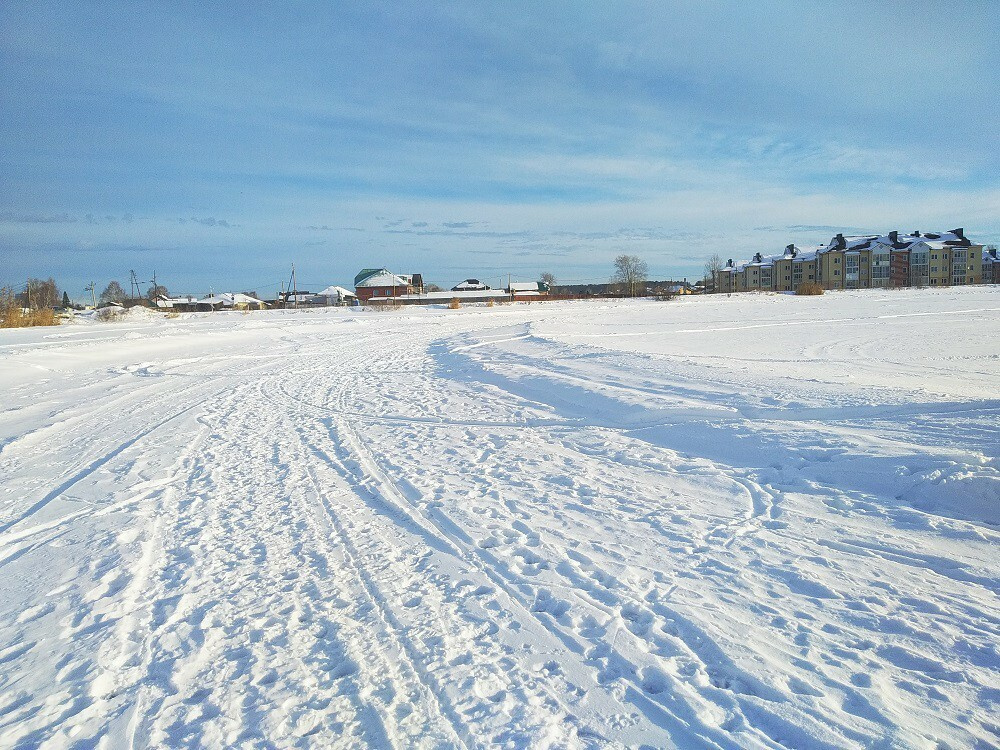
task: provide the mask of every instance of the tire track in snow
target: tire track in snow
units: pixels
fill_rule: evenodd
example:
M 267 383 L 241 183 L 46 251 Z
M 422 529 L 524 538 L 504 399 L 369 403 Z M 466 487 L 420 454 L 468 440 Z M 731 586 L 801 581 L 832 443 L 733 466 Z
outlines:
M 198 407 L 200 403 L 195 403 L 181 409 L 134 435 L 114 448 L 91 461 L 54 488 L 7 523 L 0 527 L 0 534 L 6 533 L 13 527 L 34 515 L 53 500 L 63 495 L 74 486 L 91 475 L 153 433 Z
M 438 716 L 455 746 L 466 748 L 475 746 L 475 742 L 449 702 L 439 681 L 424 668 L 415 646 L 407 636 L 371 574 L 361 562 L 360 552 L 332 503 L 329 495 L 310 464 L 309 456 L 333 463 L 328 456 L 320 452 L 307 441 L 300 426 L 296 424 L 294 430 L 304 454 L 303 469 L 321 505 L 324 517 L 344 548 L 344 560 L 362 586 L 368 598 L 378 615 L 383 629 L 394 649 L 403 659 L 407 669 L 414 677 L 413 684 L 418 686 L 422 699 L 430 709 L 429 715 Z M 288 395 L 279 383 L 274 389 L 286 403 L 296 408 L 300 417 L 305 417 L 302 401 Z M 356 496 L 357 490 L 349 485 L 341 492 L 350 496 Z
M 507 595 L 524 617 L 531 619 L 547 631 L 557 636 L 570 651 L 583 656 L 587 650 L 575 633 L 559 626 L 553 619 L 543 616 L 544 609 L 537 609 L 537 600 L 533 602 L 520 590 L 537 591 L 530 583 L 500 572 L 506 567 L 480 549 L 453 524 L 444 525 L 416 507 L 405 492 L 379 466 L 351 425 L 340 417 L 327 418 L 357 461 L 359 472 L 343 466 L 358 482 L 387 505 L 388 510 L 432 546 L 447 545 L 444 551 L 470 563 Z M 675 692 L 685 693 L 690 704 L 679 701 L 660 681 L 666 675 L 642 676 L 629 660 L 612 648 L 612 654 L 606 659 L 619 667 L 619 676 L 631 684 L 630 702 L 644 713 L 649 721 L 682 740 L 719 748 L 734 748 L 739 746 L 733 735 L 722 726 L 747 726 L 746 722 L 718 719 L 714 725 L 702 724 L 697 730 L 692 727 L 707 710 L 707 705 L 698 706 L 705 696 L 685 689 L 684 683 L 674 681 Z M 749 725 L 751 734 L 756 736 L 762 747 L 778 747 L 766 734 Z M 288 400 L 309 406 L 319 415 L 327 415 L 336 410 L 322 409 L 283 393 Z M 599 673 L 605 667 L 587 665 L 587 670 L 596 675 L 595 683 L 602 683 Z M 728 699 L 728 712 L 732 712 L 737 704 Z M 576 582 L 571 582 L 567 589 L 575 590 Z M 590 603 L 599 607 L 599 603 L 592 599 Z M 326 460 L 335 463 L 327 454 Z M 695 653 L 687 649 L 695 659 Z
M 360 553 L 334 509 L 328 496 L 308 463 L 305 468 L 331 527 L 345 548 L 344 559 L 355 574 L 367 593 L 368 598 L 376 609 L 394 651 L 400 654 L 406 663 L 406 671 L 410 671 L 416 678 L 413 684 L 419 685 L 422 698 L 431 709 L 429 715 L 439 717 L 448 729 L 446 733 L 457 746 L 467 748 L 475 744 L 468 731 L 446 699 L 441 684 L 422 665 L 415 646 L 405 634 L 398 620 L 393 613 L 370 573 L 359 563 Z
M 856 687 L 865 687 L 863 682 L 850 685 L 825 676 L 823 678 L 829 687 L 843 692 L 846 696 L 844 713 L 836 717 L 837 723 L 843 722 L 845 726 L 859 717 L 868 719 L 874 722 L 874 727 L 886 733 L 886 727 L 898 726 L 900 720 L 887 718 L 884 712 L 880 713 L 864 696 Z M 765 518 L 769 515 L 773 518 L 773 511 L 767 507 L 767 495 L 772 494 L 764 482 L 758 483 L 749 476 L 742 476 L 745 472 L 734 473 L 728 470 L 723 472 L 732 479 L 739 481 L 751 492 L 758 488 L 760 492 L 758 497 L 751 496 L 754 506 L 745 521 L 737 520 L 719 527 L 716 531 L 725 531 L 723 547 L 729 547 L 735 537 L 729 533 L 728 528 L 741 533 L 748 523 L 754 530 L 758 525 L 756 518 Z M 806 598 L 802 604 L 808 603 L 808 597 L 818 597 L 818 601 L 826 600 L 832 602 L 838 601 L 839 597 L 837 593 L 824 586 L 816 584 L 814 580 L 800 576 L 795 570 L 795 564 L 789 569 L 790 560 L 767 571 L 780 583 L 786 584 L 792 593 Z M 811 629 L 800 626 L 800 635 L 795 638 L 796 645 L 806 645 L 810 640 L 803 635 Z M 864 740 L 865 735 L 859 735 L 854 738 L 858 741 L 873 741 L 873 738 L 892 736 L 899 730 L 893 730 L 893 734 L 883 734 L 873 733 Z M 804 549 L 800 551 L 791 538 L 781 539 L 782 546 L 788 546 L 796 551 L 797 555 L 808 554 Z M 848 596 L 845 605 L 860 608 L 865 607 L 862 601 L 853 601 Z M 819 485 L 814 485 L 813 490 L 825 491 L 829 493 L 837 491 L 832 487 L 819 488 Z M 804 683 L 799 679 L 792 688 L 793 692 L 800 692 Z M 842 632 L 840 625 L 834 626 L 831 622 L 829 632 L 834 634 Z M 849 652 L 849 649 L 833 647 L 832 652 L 841 655 Z M 770 521 L 763 521 L 764 525 L 776 529 L 788 525 L 783 522 L 772 527 Z M 538 366 L 544 370 L 548 365 L 548 361 L 542 357 Z M 806 559 L 815 561 L 817 565 L 825 564 L 822 558 L 808 557 Z M 890 716 L 899 716 L 899 712 L 888 706 Z M 816 522 L 816 518 L 805 518 L 806 522 Z M 822 674 L 821 668 L 814 668 L 815 673 Z M 829 658 L 832 663 L 838 664 L 831 654 Z M 765 475 L 771 473 L 766 468 L 761 472 Z M 826 577 L 823 573 L 818 576 L 819 581 Z M 911 663 L 921 663 L 919 659 L 914 658 Z M 858 641 L 863 645 L 866 641 L 859 637 Z M 865 597 L 877 602 L 877 597 Z M 776 506 L 772 506 L 774 511 L 780 510 Z M 850 642 L 847 638 L 838 640 Z M 906 659 L 902 659 L 900 663 L 906 663 Z M 874 635 L 871 631 L 865 635 Z M 805 695 L 811 694 L 805 689 Z M 816 713 L 828 713 L 824 710 Z M 770 467 L 780 470 L 781 467 Z M 932 660 L 924 660 L 929 664 Z M 791 487 L 797 486 L 792 482 Z M 769 593 L 774 590 L 768 588 Z M 974 652 L 972 656 L 977 659 Z
M 358 498 L 365 506 L 374 501 L 398 524 L 430 548 L 479 570 L 484 580 L 492 581 L 505 594 L 509 605 L 521 614 L 522 621 L 535 619 L 523 599 L 512 594 L 502 582 L 477 565 L 477 561 L 452 543 L 449 537 L 427 521 L 418 510 L 411 508 L 405 500 L 401 502 L 386 495 L 386 485 L 375 467 L 371 473 L 358 474 L 364 454 L 356 450 L 336 457 L 326 452 L 325 446 L 332 445 L 339 455 L 338 441 L 331 441 L 330 433 L 321 433 L 319 443 L 305 436 L 306 430 L 300 429 L 300 433 L 315 455 L 335 470 L 338 476 L 355 488 L 352 492 L 367 494 L 368 500 L 358 494 Z M 552 706 L 556 716 L 572 714 L 557 695 L 546 685 L 527 675 L 522 675 L 511 686 L 526 685 L 529 689 L 541 694 L 544 703 Z M 340 408 L 321 408 L 291 394 L 281 384 L 277 384 L 276 394 L 301 413 L 310 412 L 324 417 L 323 423 L 329 423 L 328 414 L 341 412 Z M 343 528 L 345 539 L 355 535 L 371 544 L 382 545 L 367 532 L 373 521 L 363 521 L 362 526 Z M 335 401 L 342 407 L 346 392 L 343 381 L 334 380 Z M 580 740 L 595 741 L 601 736 L 598 730 L 586 727 L 578 736 Z M 501 656 L 505 663 L 505 672 L 519 673 L 520 669 L 515 661 Z M 304 381 L 302 388 L 315 391 L 315 384 L 322 376 L 313 375 Z M 484 638 L 475 638 L 476 645 L 491 640 L 496 625 L 490 625 Z M 384 547 L 380 555 L 372 552 L 367 559 L 389 557 L 393 554 Z M 338 514 L 328 501 L 328 507 L 331 519 L 338 520 Z M 496 656 L 485 659 L 473 659 L 481 668 Z M 427 679 L 436 682 L 436 678 L 428 672 Z M 548 732 L 557 731 L 550 723 Z M 566 730 L 559 730 L 555 736 L 563 735 Z M 476 744 L 470 736 L 467 740 L 470 744 Z M 356 464 L 353 468 L 343 461 Z M 402 623 L 396 623 L 402 633 Z M 542 633 L 552 633 L 547 628 Z M 354 514 L 348 513 L 345 517 L 349 518 Z M 373 580 L 373 589 L 378 587 Z M 404 603 L 401 612 L 408 606 Z
M 599 685 L 621 679 L 628 687 L 628 700 L 654 724 L 668 729 L 676 741 L 697 742 L 700 746 L 721 748 L 752 747 L 780 748 L 784 746 L 756 724 L 765 716 L 769 729 L 792 736 L 803 732 L 777 708 L 785 698 L 734 665 L 713 642 L 707 633 L 662 600 L 644 601 L 602 576 L 592 578 L 566 573 L 566 566 L 556 566 L 557 573 L 567 581 L 561 588 L 552 583 L 538 584 L 518 574 L 490 552 L 480 549 L 451 523 L 451 530 L 414 508 L 441 536 L 452 542 L 463 557 L 480 558 L 476 566 L 520 603 L 522 610 L 551 632 L 557 635 L 575 652 L 598 664 L 594 669 Z M 612 639 L 578 641 L 579 633 L 550 614 L 562 609 L 547 591 L 555 587 L 588 609 L 595 609 L 618 623 Z M 549 547 L 542 560 L 570 559 L 587 565 L 592 562 L 571 549 Z M 369 455 L 369 474 L 380 478 L 376 486 L 393 485 L 388 473 L 378 468 L 378 460 Z M 869 741 L 869 736 L 838 725 L 833 731 L 847 735 L 855 742 Z M 828 721 L 822 712 L 800 707 L 805 715 L 823 725 Z M 347 439 L 355 451 L 365 451 L 356 433 Z M 832 749 L 837 746 L 812 737 L 812 747 Z M 665 660 L 673 665 L 674 673 L 659 666 Z M 700 676 L 707 688 L 693 689 Z M 405 499 L 408 493 L 396 486 L 396 495 Z M 776 707 L 767 709 L 761 699 Z M 350 425 L 342 428 L 350 434 Z
M 658 617 L 683 624 L 671 634 L 681 643 L 681 650 L 702 665 L 701 671 L 719 694 L 715 701 L 730 709 L 730 718 L 717 722 L 727 730 L 748 732 L 766 747 L 779 747 L 768 731 L 779 731 L 782 736 L 805 736 L 803 727 L 785 719 L 780 704 L 786 701 L 785 696 L 769 689 L 740 670 L 733 676 L 734 667 L 712 643 L 705 632 L 695 627 L 689 619 L 659 602 L 652 605 Z M 727 471 L 720 473 L 740 485 L 751 502 L 746 518 L 736 519 L 724 525 L 736 532 L 727 535 L 723 546 L 727 546 L 745 532 L 757 530 L 760 524 L 757 519 L 773 519 L 777 512 L 770 493 L 754 481 Z M 621 611 L 631 613 L 631 625 L 620 631 L 625 637 L 634 636 L 637 647 L 632 652 L 647 650 L 645 634 L 650 629 L 648 619 L 653 616 L 646 604 L 626 593 L 623 600 L 619 602 Z M 824 712 L 799 703 L 800 721 L 814 721 L 832 731 L 827 736 L 850 736 L 854 742 L 870 742 L 871 735 L 856 731 L 841 722 L 830 723 Z M 664 681 L 670 678 L 654 672 L 652 677 L 642 676 L 642 682 L 635 685 L 644 700 L 650 700 L 648 693 L 659 695 L 665 693 Z M 572 577 L 564 590 L 572 592 L 593 591 L 593 585 L 587 581 Z M 639 671 L 635 665 L 619 657 L 616 661 L 625 666 L 619 672 L 633 674 Z M 813 745 L 819 747 L 833 747 L 837 745 L 823 742 L 816 734 L 808 734 Z M 607 611 L 606 599 L 592 600 L 586 604 Z M 763 707 L 757 698 L 769 695 L 773 710 Z M 696 652 L 709 648 L 713 660 L 706 662 Z M 361 443 L 361 438 L 349 424 L 342 429 L 354 433 L 355 442 Z M 522 577 L 520 586 L 532 589 L 532 584 Z M 408 491 L 397 487 L 398 494 L 407 500 Z M 431 521 L 444 536 L 449 536 L 447 531 Z M 561 553 L 555 552 L 548 557 L 559 560 Z M 382 473 L 389 477 L 392 472 L 383 469 Z M 722 742 L 732 741 L 731 737 L 722 737 Z M 702 693 L 697 693 L 699 700 L 707 697 Z M 489 564 L 490 568 L 500 569 L 499 565 Z M 631 632 L 633 626 L 642 632 Z M 686 682 L 679 683 L 681 691 Z M 760 728 L 761 721 L 767 728 Z
M 233 742 L 251 727 L 265 728 L 268 735 L 298 745 L 327 737 L 322 716 L 332 716 L 356 732 L 366 707 L 359 702 L 361 682 L 343 691 L 343 682 L 356 682 L 357 658 L 349 660 L 325 611 L 343 600 L 337 587 L 324 581 L 338 566 L 309 557 L 294 538 L 303 513 L 292 511 L 292 496 L 283 495 L 277 478 L 258 474 L 272 465 L 270 455 L 236 457 L 251 412 L 260 418 L 259 399 L 249 398 L 258 388 L 249 385 L 230 394 L 228 410 L 215 413 L 211 420 L 225 433 L 213 432 L 207 455 L 199 459 L 173 525 L 178 534 L 159 565 L 158 590 L 149 599 L 150 617 L 144 661 L 135 682 L 141 689 L 129 731 L 136 745 L 165 743 L 173 747 Z M 255 487 L 245 502 L 240 497 L 240 483 Z M 267 696 L 288 691 L 288 700 L 279 704 Z M 378 722 L 367 721 L 366 730 L 374 733 Z M 372 741 L 381 742 L 385 735 L 371 734 Z

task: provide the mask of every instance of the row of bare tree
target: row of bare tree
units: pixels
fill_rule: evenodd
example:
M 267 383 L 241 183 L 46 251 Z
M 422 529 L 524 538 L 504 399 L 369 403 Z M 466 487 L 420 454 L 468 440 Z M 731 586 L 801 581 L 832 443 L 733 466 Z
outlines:
M 123 288 L 118 281 L 112 280 L 101 293 L 98 299 L 99 306 L 111 304 L 123 304 L 127 301 L 128 296 Z M 157 296 L 167 296 L 169 293 L 167 287 L 159 284 L 149 287 L 146 293 L 146 299 L 153 301 Z
M 617 257 L 614 262 L 614 270 L 611 281 L 618 288 L 618 292 L 630 296 L 640 296 L 646 294 L 646 283 L 648 279 L 648 266 L 646 262 L 637 256 L 624 254 Z M 540 273 L 540 281 L 554 290 L 556 284 L 556 278 L 551 272 Z
M 10 287 L 0 287 L 0 328 L 46 325 L 58 325 L 58 320 L 53 312 L 59 301 L 59 291 L 54 280 L 50 278 L 46 280 L 31 278 L 27 283 L 23 290 L 19 292 Z

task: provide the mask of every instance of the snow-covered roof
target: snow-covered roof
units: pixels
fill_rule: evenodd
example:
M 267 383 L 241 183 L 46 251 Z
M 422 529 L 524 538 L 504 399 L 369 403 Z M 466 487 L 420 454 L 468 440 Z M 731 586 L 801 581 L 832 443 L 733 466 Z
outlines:
M 509 288 L 510 292 L 516 292 L 520 293 L 527 292 L 538 292 L 542 290 L 542 286 L 541 282 L 533 281 L 531 282 L 511 282 Z
M 765 256 L 760 253 L 755 254 L 751 260 L 736 261 L 733 266 L 726 266 L 720 271 L 742 271 L 748 267 L 769 268 L 777 261 L 807 262 L 815 260 L 818 249 L 804 251 L 793 245 L 789 245 L 780 253 Z
M 392 287 L 407 286 L 411 284 L 413 279 L 412 275 L 394 274 L 387 269 L 383 268 L 379 269 L 364 269 L 355 276 L 355 288 L 388 287 Z
M 921 233 L 917 231 L 907 234 L 894 231 L 884 235 L 860 235 L 852 236 L 840 234 L 834 236 L 820 252 L 837 251 L 859 251 L 872 248 L 876 245 L 890 246 L 894 249 L 908 249 L 913 245 L 921 242 L 934 249 L 944 249 L 948 247 L 963 246 L 968 247 L 973 243 L 965 236 L 962 227 L 945 232 L 935 232 Z
M 155 303 L 158 308 L 171 308 L 177 305 L 197 304 L 198 298 L 192 295 L 173 297 L 169 297 L 164 295 L 160 295 L 155 298 Z
M 386 271 L 368 277 L 356 284 L 356 288 L 387 287 L 403 287 L 408 286 L 411 282 L 412 277 L 408 276 L 394 274 L 390 272 Z
M 228 296 L 232 298 L 235 303 L 240 304 L 244 303 L 249 304 L 263 304 L 263 300 L 258 299 L 250 295 L 242 293 L 230 293 Z
M 222 293 L 211 295 L 202 299 L 197 300 L 197 304 L 232 306 L 238 304 L 264 304 L 263 301 L 246 294 L 240 293 Z
M 485 290 L 490 288 L 487 284 L 477 279 L 467 279 L 453 286 L 452 291 L 479 290 Z
M 332 285 L 317 293 L 317 296 L 334 297 L 356 297 L 355 293 L 339 286 Z

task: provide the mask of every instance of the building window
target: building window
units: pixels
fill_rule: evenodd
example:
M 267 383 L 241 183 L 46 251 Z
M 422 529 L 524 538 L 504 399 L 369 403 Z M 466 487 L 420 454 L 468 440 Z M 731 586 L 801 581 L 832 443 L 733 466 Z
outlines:
M 847 255 L 845 263 L 845 275 L 848 282 L 857 282 L 859 277 L 860 259 L 858 255 Z

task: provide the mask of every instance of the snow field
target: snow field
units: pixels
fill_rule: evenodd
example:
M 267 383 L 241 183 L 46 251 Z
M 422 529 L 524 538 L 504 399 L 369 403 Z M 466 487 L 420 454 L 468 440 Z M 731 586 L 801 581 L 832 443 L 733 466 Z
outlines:
M 1000 689 L 998 578 L 1000 353 L 990 336 L 1000 314 L 996 288 L 830 294 L 817 298 L 753 295 L 653 302 L 569 303 L 370 314 L 352 311 L 201 315 L 0 334 L 0 745 L 18 747 L 713 747 L 717 748 L 988 747 L 1000 741 L 994 716 Z

